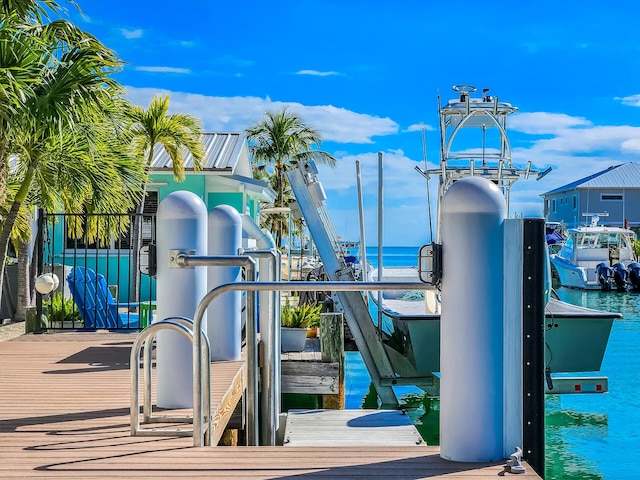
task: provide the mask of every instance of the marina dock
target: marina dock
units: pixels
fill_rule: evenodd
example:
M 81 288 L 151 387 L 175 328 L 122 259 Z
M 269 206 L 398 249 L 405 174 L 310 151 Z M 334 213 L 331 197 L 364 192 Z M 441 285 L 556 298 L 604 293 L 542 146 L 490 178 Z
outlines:
M 129 397 L 130 389 L 129 352 L 134 339 L 133 334 L 67 333 L 63 334 L 27 335 L 0 344 L 0 462 L 3 478 L 165 478 L 268 479 L 281 478 L 342 479 L 356 478 L 381 479 L 494 478 L 504 472 L 504 461 L 478 464 L 449 462 L 440 458 L 438 446 L 371 446 L 227 447 L 195 448 L 190 437 L 134 437 L 130 436 Z M 243 378 L 244 362 L 215 362 L 212 366 L 212 398 L 217 417 L 222 423 L 234 407 L 228 403 L 228 395 Z M 518 478 L 533 479 L 540 478 L 528 467 L 527 472 Z M 362 434 L 367 436 L 367 428 L 361 426 Z

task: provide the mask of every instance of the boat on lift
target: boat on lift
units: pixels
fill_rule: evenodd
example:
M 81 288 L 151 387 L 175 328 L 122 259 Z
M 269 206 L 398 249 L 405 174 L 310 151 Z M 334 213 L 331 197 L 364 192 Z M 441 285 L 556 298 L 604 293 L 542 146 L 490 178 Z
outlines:
M 336 309 L 344 313 L 345 320 L 365 364 L 382 404 L 397 405 L 398 400 L 393 388 L 400 385 L 416 385 L 433 395 L 439 394 L 440 350 L 440 291 L 435 287 L 429 289 L 422 295 L 411 288 L 422 290 L 425 284 L 418 282 L 418 271 L 416 267 L 404 268 L 383 268 L 382 279 L 395 281 L 401 286 L 413 282 L 413 286 L 386 293 L 382 298 L 382 322 L 374 320 L 368 303 L 360 291 L 338 291 L 334 297 Z M 468 86 L 456 86 L 458 97 L 439 107 L 441 130 L 441 155 L 439 168 L 420 171 L 428 180 L 434 174 L 440 181 L 438 211 L 444 193 L 456 180 L 470 176 L 480 175 L 493 181 L 502 191 L 508 201 L 511 186 L 522 177 L 526 178 L 537 173 L 529 163 L 522 169 L 511 163 L 511 148 L 506 132 L 506 117 L 518 108 L 488 95 L 488 90 L 484 90 L 481 99 L 470 96 L 476 88 Z M 546 368 L 549 383 L 552 374 L 568 372 L 594 372 L 599 371 L 614 318 L 621 318 L 620 314 L 592 310 L 551 299 L 546 306 Z M 344 250 L 331 222 L 315 164 L 308 160 L 285 173 L 323 264 L 325 274 L 331 281 L 356 281 L 354 270 L 345 259 Z M 470 130 L 482 133 L 482 148 L 457 152 L 453 150 L 455 138 Z M 594 385 L 594 391 L 607 391 L 607 385 Z M 498 146 L 487 149 L 491 140 Z M 548 172 L 538 173 L 539 178 Z M 554 393 L 563 393 L 556 388 Z M 366 250 L 363 242 L 361 250 Z
M 534 170 L 530 161 L 522 168 L 514 165 L 511 156 L 511 146 L 507 134 L 507 116 L 517 111 L 517 107 L 489 95 L 489 89 L 483 89 L 481 97 L 472 97 L 475 87 L 467 85 L 459 85 L 452 88 L 459 96 L 439 106 L 441 151 L 439 167 L 425 170 L 416 169 L 429 181 L 432 175 L 439 179 L 436 239 L 440 242 L 440 211 L 442 200 L 448 188 L 460 179 L 472 176 L 481 176 L 495 183 L 504 194 L 508 208 L 511 187 L 519 180 L 535 175 L 539 178 L 547 173 Z M 572 305 L 561 301 L 551 293 L 551 281 L 549 268 L 548 283 L 548 300 L 545 310 L 547 320 L 545 366 L 547 373 L 596 372 L 600 369 L 614 319 L 623 318 L 619 313 L 605 312 Z M 440 291 L 435 287 L 424 292 L 407 290 L 381 292 L 383 325 L 388 344 L 410 360 L 418 371 L 439 371 L 440 345 Z M 382 267 L 381 281 L 418 281 L 419 275 L 417 266 L 399 267 Z M 459 138 L 464 137 L 465 145 L 469 145 L 469 135 L 474 131 L 481 133 L 481 148 L 457 150 Z M 378 273 L 375 269 L 370 276 L 374 280 L 378 280 Z M 371 295 L 372 300 L 376 301 L 376 295 Z
M 636 291 L 640 291 L 640 267 L 633 249 L 636 234 L 628 228 L 606 226 L 600 223 L 601 217 L 607 217 L 607 213 L 594 214 L 588 213 L 582 215 L 590 219 L 589 224 L 568 229 L 568 237 L 559 251 L 551 256 L 551 262 L 557 273 L 562 286 L 581 289 L 601 289 L 605 291 L 614 290 L 620 292 L 626 291 L 630 288 Z

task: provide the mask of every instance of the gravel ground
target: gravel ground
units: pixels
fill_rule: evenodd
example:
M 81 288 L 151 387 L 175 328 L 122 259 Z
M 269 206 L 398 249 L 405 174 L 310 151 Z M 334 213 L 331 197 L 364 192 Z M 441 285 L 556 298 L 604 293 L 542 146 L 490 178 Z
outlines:
M 25 322 L 19 322 L 15 323 L 11 322 L 12 323 L 0 324 L 0 342 L 12 339 L 20 336 L 25 333 Z

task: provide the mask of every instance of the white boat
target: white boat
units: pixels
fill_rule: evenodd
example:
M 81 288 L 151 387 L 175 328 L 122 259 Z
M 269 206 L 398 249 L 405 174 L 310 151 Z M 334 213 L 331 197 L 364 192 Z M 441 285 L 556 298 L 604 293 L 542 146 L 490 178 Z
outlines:
M 472 98 L 475 87 L 464 85 L 453 87 L 460 96 L 439 107 L 441 135 L 441 156 L 438 168 L 419 172 L 428 180 L 432 174 L 439 179 L 437 233 L 439 241 L 439 208 L 447 188 L 459 179 L 471 176 L 481 176 L 490 180 L 500 187 L 509 205 L 509 195 L 512 185 L 521 178 L 538 173 L 532 169 L 530 161 L 525 168 L 519 168 L 512 164 L 510 143 L 506 131 L 506 117 L 518 108 L 489 96 L 486 88 L 481 98 Z M 596 372 L 600 369 L 613 321 L 623 317 L 618 313 L 599 311 L 572 305 L 550 296 L 545 308 L 547 328 L 545 335 L 545 369 L 550 378 L 550 373 Z M 435 287 L 421 295 L 417 292 L 407 291 L 380 292 L 381 307 L 386 343 L 406 357 L 418 372 L 439 372 L 440 346 L 440 292 Z M 418 271 L 416 266 L 383 267 L 382 281 L 418 282 Z M 458 134 L 467 127 L 482 131 L 482 148 L 472 150 L 454 151 Z M 494 128 L 498 133 L 492 137 L 497 146 L 487 147 L 487 128 Z M 377 271 L 372 271 L 371 279 L 377 280 Z M 547 291 L 551 292 L 550 274 Z M 373 294 L 374 303 L 379 295 Z
M 551 261 L 563 286 L 581 289 L 596 289 L 625 291 L 629 288 L 640 288 L 638 277 L 634 273 L 637 268 L 637 259 L 633 250 L 633 244 L 636 237 L 635 233 L 631 230 L 619 227 L 609 227 L 599 223 L 601 217 L 607 214 L 583 214 L 592 219 L 589 225 L 568 229 L 568 237 L 559 251 L 551 256 Z

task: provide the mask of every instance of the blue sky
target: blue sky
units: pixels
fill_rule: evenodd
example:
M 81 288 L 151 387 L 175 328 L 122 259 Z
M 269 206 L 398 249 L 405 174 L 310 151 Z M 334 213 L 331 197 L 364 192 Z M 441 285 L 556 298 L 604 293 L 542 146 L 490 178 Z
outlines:
M 491 94 L 520 107 L 509 123 L 514 163 L 524 166 L 529 159 L 540 171 L 550 166 L 555 170 L 541 181 L 521 181 L 512 189 L 511 212 L 531 216 L 542 216 L 542 193 L 620 162 L 637 161 L 640 156 L 640 15 L 635 2 L 495 0 L 481 2 L 418 0 L 324 0 L 223 2 L 202 0 L 166 1 L 79 0 L 84 16 L 71 12 L 72 20 L 116 51 L 128 65 L 116 77 L 127 89 L 129 99 L 145 107 L 155 93 L 170 93 L 172 110 L 199 116 L 207 131 L 241 131 L 261 119 L 266 111 L 276 111 L 287 105 L 324 134 L 322 148 L 339 158 L 338 169 L 321 169 L 320 177 L 329 197 L 328 206 L 337 232 L 347 239 L 359 238 L 354 161 L 359 158 L 363 172 L 368 244 L 376 244 L 377 152 L 385 153 L 385 245 L 420 245 L 429 241 L 426 183 L 414 170 L 415 165 L 424 166 L 420 122 L 425 123 L 429 166 L 438 162 L 439 140 L 436 96 L 439 91 L 444 101 L 454 97 L 451 85 L 468 84 L 491 89 Z

